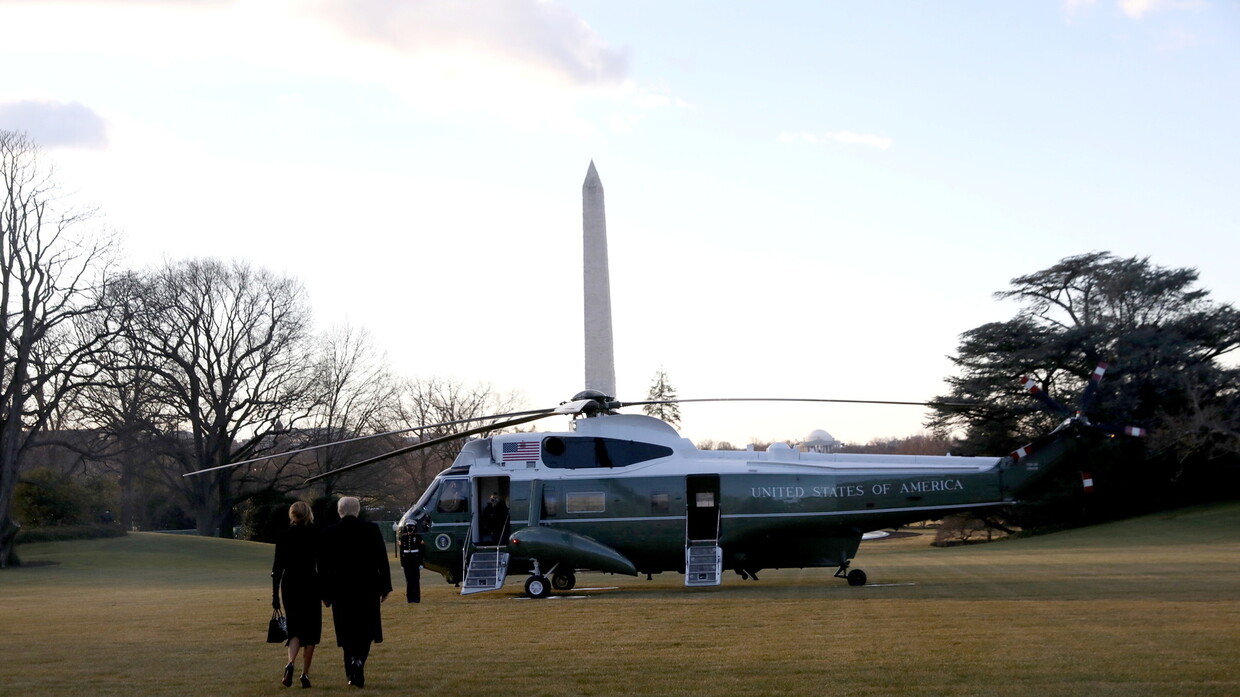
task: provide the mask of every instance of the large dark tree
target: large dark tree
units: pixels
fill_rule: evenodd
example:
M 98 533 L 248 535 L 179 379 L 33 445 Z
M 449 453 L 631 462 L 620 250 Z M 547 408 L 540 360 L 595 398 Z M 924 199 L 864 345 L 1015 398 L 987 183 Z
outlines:
M 1112 494 L 1112 505 L 1140 507 L 1168 502 L 1220 474 L 1220 470 L 1240 457 L 1240 411 L 1237 402 L 1240 374 L 1218 360 L 1240 346 L 1240 315 L 1232 305 L 1212 302 L 1193 269 L 1173 269 L 1153 265 L 1148 258 L 1118 258 L 1106 252 L 1094 252 L 1064 259 L 1048 269 L 1013 279 L 1010 289 L 995 296 L 1016 301 L 1020 307 L 1012 320 L 987 324 L 965 332 L 953 360 L 960 373 L 947 379 L 951 391 L 941 400 L 976 402 L 976 410 L 940 410 L 928 424 L 937 429 L 961 433 L 964 454 L 1004 453 L 1053 427 L 1059 417 L 1045 410 L 1019 386 L 1021 376 L 1032 376 L 1052 398 L 1074 409 L 1091 373 L 1101 360 L 1110 364 L 1088 416 L 1096 422 L 1134 424 L 1153 433 L 1145 447 L 1118 441 L 1091 453 L 1088 468 L 1105 472 L 1099 488 Z

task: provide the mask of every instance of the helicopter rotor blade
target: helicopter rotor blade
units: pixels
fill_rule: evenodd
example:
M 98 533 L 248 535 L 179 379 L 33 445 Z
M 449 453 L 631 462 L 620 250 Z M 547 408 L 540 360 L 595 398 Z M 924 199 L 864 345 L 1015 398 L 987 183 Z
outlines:
M 927 402 L 915 401 L 856 400 L 848 399 L 794 398 L 756 398 L 708 398 L 632 401 L 608 403 L 610 408 L 619 408 L 632 406 L 710 402 L 781 402 L 867 404 L 971 408 L 979 405 L 972 403 L 936 401 Z
M 1042 403 L 1044 407 L 1056 414 L 1062 416 L 1070 416 L 1071 412 L 1061 404 L 1049 396 L 1038 384 L 1031 376 L 1021 376 L 1020 380 L 1022 387 L 1029 392 Z
M 1148 429 L 1133 426 L 1108 424 L 1104 423 L 1095 423 L 1090 425 L 1099 430 L 1115 435 L 1121 435 L 1141 438 L 1149 436 Z
M 188 477 L 219 470 L 232 468 L 279 457 L 309 452 L 329 447 L 377 438 L 464 424 L 487 420 L 533 415 L 548 415 L 557 412 L 555 407 L 473 417 L 440 423 L 419 426 L 350 438 L 262 456 L 241 461 L 193 471 L 182 475 Z
M 589 413 L 594 410 L 598 410 L 598 401 L 594 399 L 581 399 L 573 401 L 566 402 L 554 408 L 551 413 L 558 414 L 574 414 Z
M 1086 414 L 1096 397 L 1098 387 L 1108 367 L 1107 362 L 1099 362 L 1091 374 L 1082 395 L 1079 410 L 1073 414 L 1056 401 L 1050 398 L 1030 376 L 1022 376 L 1021 381 L 1023 387 L 1037 398 L 1044 406 L 1060 415 L 1067 416 L 1067 420 L 1059 428 L 1071 425 L 1081 428 L 1117 435 L 1144 437 L 1148 435 L 1148 430 L 1140 427 L 1091 422 Z M 1011 456 L 1018 460 L 1031 452 L 1031 445 L 1013 452 Z
M 1080 411 L 1084 413 L 1089 411 L 1093 402 L 1100 382 L 1108 366 L 1107 362 L 1099 362 L 1091 374 L 1082 396 L 1080 404 Z
M 554 411 L 540 410 L 541 413 L 525 416 L 500 423 L 496 423 L 442 436 L 401 448 L 355 463 L 343 466 L 334 470 L 307 478 L 305 483 L 311 483 L 319 480 L 383 461 L 391 458 L 425 449 L 466 437 L 531 422 L 554 415 Z
M 1014 461 L 1018 461 L 1032 454 L 1035 450 L 1032 443 L 1030 443 L 1013 451 L 1009 455 Z

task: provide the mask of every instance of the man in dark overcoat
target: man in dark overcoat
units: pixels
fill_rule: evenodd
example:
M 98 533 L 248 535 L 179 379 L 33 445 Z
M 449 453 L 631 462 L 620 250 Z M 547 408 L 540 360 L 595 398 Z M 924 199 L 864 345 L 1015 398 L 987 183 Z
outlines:
M 482 545 L 499 545 L 508 519 L 508 508 L 497 492 L 491 492 L 488 502 L 481 514 L 480 530 Z
M 323 531 L 320 575 L 323 585 L 324 604 L 332 609 L 337 645 L 342 648 L 346 674 L 349 684 L 359 688 L 364 686 L 364 667 L 372 642 L 383 642 L 380 605 L 392 590 L 387 549 L 379 528 L 375 523 L 359 520 L 360 502 L 356 497 L 342 497 L 337 504 L 341 521 Z

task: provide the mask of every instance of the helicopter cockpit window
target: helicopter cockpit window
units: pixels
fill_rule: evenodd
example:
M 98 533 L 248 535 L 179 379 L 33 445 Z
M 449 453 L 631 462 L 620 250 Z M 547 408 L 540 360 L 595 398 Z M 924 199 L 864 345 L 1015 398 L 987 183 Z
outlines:
M 440 513 L 463 513 L 469 511 L 468 489 L 466 480 L 447 480 L 442 486 L 435 510 Z
M 572 469 L 581 468 L 605 468 L 622 467 L 638 463 L 670 456 L 674 453 L 670 447 L 649 443 L 608 438 L 584 437 L 547 437 L 543 443 L 543 462 L 547 467 Z

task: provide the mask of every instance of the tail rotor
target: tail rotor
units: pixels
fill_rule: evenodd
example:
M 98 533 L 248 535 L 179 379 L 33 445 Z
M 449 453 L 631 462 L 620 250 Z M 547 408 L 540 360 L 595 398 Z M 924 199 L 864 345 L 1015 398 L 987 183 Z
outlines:
M 1055 432 L 1071 426 L 1116 435 L 1122 435 L 1134 437 L 1144 437 L 1148 435 L 1147 429 L 1134 426 L 1091 422 L 1087 415 L 1096 398 L 1098 387 L 1108 367 L 1107 362 L 1100 362 L 1091 374 L 1082 394 L 1078 411 L 1073 412 L 1049 396 L 1033 377 L 1027 375 L 1021 377 L 1021 386 L 1029 392 L 1051 413 L 1065 418 Z M 1014 451 L 1010 455 L 1015 461 L 1029 456 L 1036 447 L 1032 443 Z

